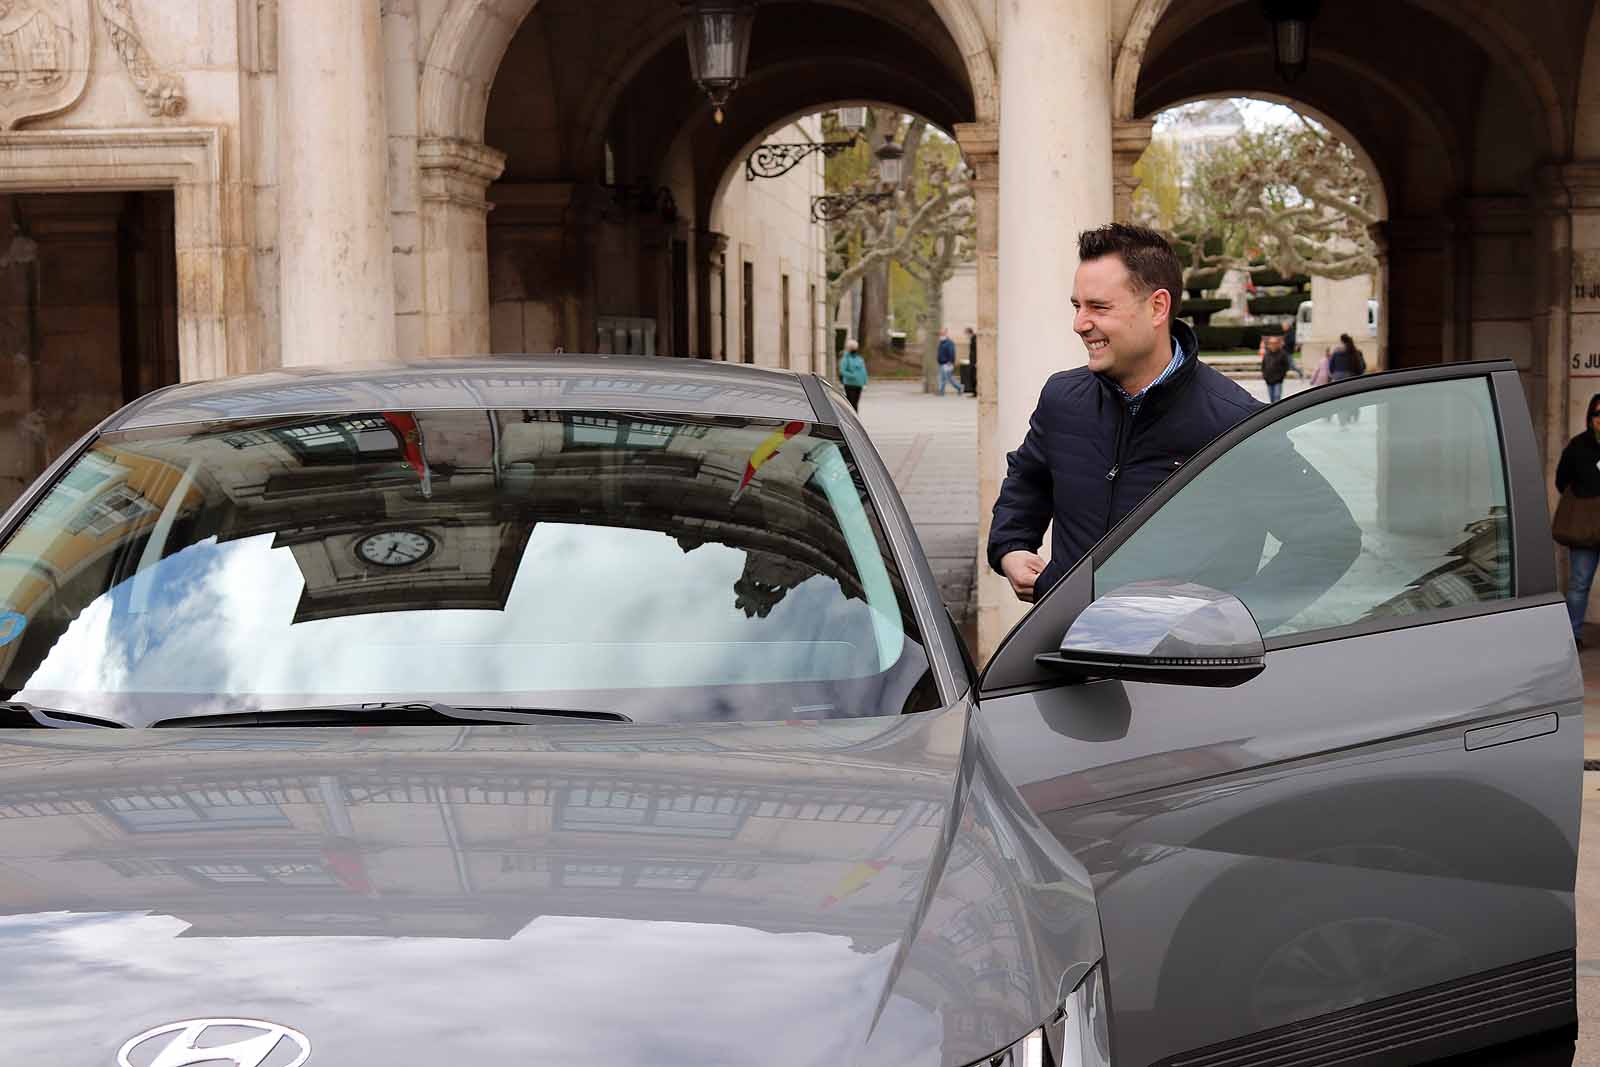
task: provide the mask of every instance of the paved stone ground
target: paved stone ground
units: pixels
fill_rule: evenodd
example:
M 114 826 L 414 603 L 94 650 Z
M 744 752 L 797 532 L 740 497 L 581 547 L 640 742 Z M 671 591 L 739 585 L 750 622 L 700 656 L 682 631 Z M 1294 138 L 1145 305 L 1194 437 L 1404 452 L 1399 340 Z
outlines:
M 977 547 L 976 404 L 973 398 L 922 394 L 919 383 L 879 382 L 866 388 L 860 414 L 905 500 L 946 601 L 957 618 L 967 624 L 969 641 Z M 1598 828 L 1581 833 L 1577 886 L 1580 1038 L 1576 1063 L 1584 1067 L 1600 1067 L 1600 848 L 1594 837 L 1600 830 L 1600 770 L 1583 774 L 1582 824 Z M 1582 660 L 1586 686 L 1585 715 L 1585 756 L 1600 761 L 1600 625 L 1593 625 Z M 1240 382 L 1264 401 L 1266 388 L 1259 380 Z M 1286 384 L 1288 393 L 1298 392 L 1305 384 L 1293 379 Z
M 971 619 L 978 530 L 977 479 L 977 403 L 970 396 L 923 394 L 920 382 L 890 382 L 871 383 L 864 390 L 859 414 L 900 491 L 939 584 L 942 595 L 959 624 Z

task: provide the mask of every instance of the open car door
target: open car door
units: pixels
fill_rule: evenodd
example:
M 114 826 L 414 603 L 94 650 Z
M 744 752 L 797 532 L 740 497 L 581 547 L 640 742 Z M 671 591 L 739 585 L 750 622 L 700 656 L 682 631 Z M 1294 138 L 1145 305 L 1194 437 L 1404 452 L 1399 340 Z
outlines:
M 1253 415 L 1179 469 L 1049 592 L 995 653 L 980 682 L 980 730 L 1029 805 L 1090 870 L 1102 919 L 1116 1064 L 1412 1063 L 1490 1046 L 1517 1062 L 1570 1062 L 1576 1030 L 1574 889 L 1582 765 L 1582 685 L 1567 616 L 1557 588 L 1541 466 L 1517 371 L 1510 363 L 1473 363 L 1369 376 L 1302 393 Z

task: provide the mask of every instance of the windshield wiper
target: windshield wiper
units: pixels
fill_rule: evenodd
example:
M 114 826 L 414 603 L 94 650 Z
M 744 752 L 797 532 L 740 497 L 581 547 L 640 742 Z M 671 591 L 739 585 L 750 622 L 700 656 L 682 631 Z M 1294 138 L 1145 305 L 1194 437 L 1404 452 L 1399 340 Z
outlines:
M 366 725 L 490 725 L 525 724 L 531 721 L 604 722 L 632 722 L 630 718 L 619 713 L 584 710 L 505 707 L 459 707 L 431 701 L 406 701 L 402 702 L 373 702 L 176 717 L 159 720 L 149 725 L 155 728 L 196 728 L 261 726 L 274 727 L 316 727 Z
M 33 729 L 44 728 L 65 729 L 84 728 L 127 729 L 126 723 L 44 707 L 21 701 L 0 701 L 0 728 L 17 729 Z

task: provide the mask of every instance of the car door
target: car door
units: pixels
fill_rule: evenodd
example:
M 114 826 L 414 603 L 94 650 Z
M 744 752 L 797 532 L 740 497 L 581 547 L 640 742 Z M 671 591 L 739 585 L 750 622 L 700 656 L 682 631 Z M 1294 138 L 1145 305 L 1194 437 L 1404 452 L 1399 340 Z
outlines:
M 1101 913 L 1115 1063 L 1408 1063 L 1533 1035 L 1556 1035 L 1556 1055 L 1570 1056 L 1575 1029 L 1574 892 L 1582 759 L 1581 678 L 1555 574 L 1539 457 L 1516 369 L 1501 363 L 1453 365 L 1359 378 L 1299 394 L 1254 415 L 1191 460 L 1119 525 L 1036 606 L 991 659 L 980 684 L 979 734 L 1033 811 L 1090 869 Z M 1235 688 L 1065 677 L 1034 657 L 1053 652 L 1090 601 L 1128 583 L 1157 579 L 1193 582 L 1236 595 L 1250 610 L 1264 638 L 1264 670 Z

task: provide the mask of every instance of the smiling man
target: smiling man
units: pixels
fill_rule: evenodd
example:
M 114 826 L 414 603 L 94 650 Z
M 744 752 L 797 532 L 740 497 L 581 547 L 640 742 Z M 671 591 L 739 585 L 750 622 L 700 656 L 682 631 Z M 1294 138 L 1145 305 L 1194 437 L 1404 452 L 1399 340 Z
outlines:
M 1120 519 L 1193 453 L 1261 405 L 1242 388 L 1200 361 L 1194 330 L 1174 318 L 1182 293 L 1182 269 L 1170 245 L 1155 231 L 1122 223 L 1082 232 L 1072 297 L 1074 330 L 1088 351 L 1088 366 L 1057 373 L 1046 382 L 1022 446 L 1008 455 L 1008 472 L 994 507 L 987 555 L 990 565 L 1006 577 L 1019 598 L 1031 601 L 1049 589 Z M 1048 564 L 1037 552 L 1052 522 L 1051 558 Z

